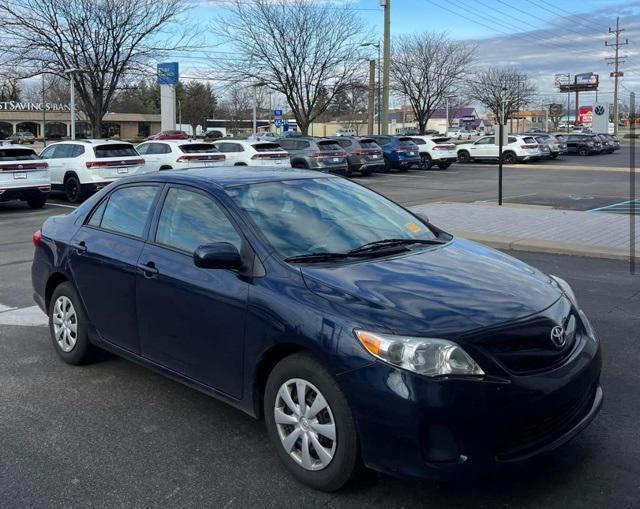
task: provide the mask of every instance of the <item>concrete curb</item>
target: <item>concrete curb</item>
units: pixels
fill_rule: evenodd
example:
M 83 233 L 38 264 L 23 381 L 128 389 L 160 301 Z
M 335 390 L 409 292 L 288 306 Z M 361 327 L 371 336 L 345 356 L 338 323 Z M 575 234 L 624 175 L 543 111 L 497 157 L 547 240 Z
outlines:
M 600 247 L 579 245 L 580 244 L 560 243 L 533 239 L 519 238 L 514 238 L 471 232 L 453 230 L 449 232 L 454 235 L 487 245 L 496 249 L 535 252 L 565 255 L 626 261 L 630 260 L 629 252 L 618 249 L 609 249 Z M 640 262 L 640 252 L 634 258 L 635 262 Z

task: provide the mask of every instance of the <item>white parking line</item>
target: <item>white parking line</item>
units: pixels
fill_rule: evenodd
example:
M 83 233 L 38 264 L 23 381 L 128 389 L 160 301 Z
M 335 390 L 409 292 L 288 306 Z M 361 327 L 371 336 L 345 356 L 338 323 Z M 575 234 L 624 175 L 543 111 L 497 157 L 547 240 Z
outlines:
M 12 308 L 0 304 L 0 325 L 36 326 L 44 326 L 48 325 L 48 318 L 44 312 L 37 306 L 33 306 L 22 308 Z
M 47 202 L 47 205 L 54 206 L 62 207 L 67 208 L 75 209 L 78 207 L 69 205 L 56 203 Z

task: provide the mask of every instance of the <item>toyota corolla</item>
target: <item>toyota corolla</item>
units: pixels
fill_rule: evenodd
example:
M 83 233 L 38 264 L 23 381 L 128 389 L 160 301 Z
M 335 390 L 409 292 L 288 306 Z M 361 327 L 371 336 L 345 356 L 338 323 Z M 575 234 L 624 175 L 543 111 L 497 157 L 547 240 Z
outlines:
M 48 315 L 53 348 L 67 364 L 87 364 L 98 349 L 108 350 L 225 401 L 252 416 L 264 419 L 277 456 L 297 479 L 320 490 L 337 490 L 364 467 L 402 476 L 429 478 L 456 478 L 523 461 L 559 447 L 584 429 L 597 416 L 603 397 L 599 383 L 601 357 L 598 339 L 569 285 L 558 277 L 547 275 L 507 255 L 451 235 L 378 194 L 340 177 L 299 170 L 209 168 L 155 173 L 116 181 L 68 215 L 49 218 L 34 236 L 35 252 L 32 273 L 35 301 Z

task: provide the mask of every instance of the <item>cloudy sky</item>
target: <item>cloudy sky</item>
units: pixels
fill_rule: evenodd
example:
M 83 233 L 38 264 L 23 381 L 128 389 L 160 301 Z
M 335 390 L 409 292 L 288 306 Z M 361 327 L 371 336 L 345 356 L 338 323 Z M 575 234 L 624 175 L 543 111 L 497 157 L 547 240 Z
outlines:
M 557 73 L 570 73 L 597 72 L 600 76 L 599 100 L 612 99 L 613 81 L 609 76 L 612 66 L 607 65 L 605 57 L 613 55 L 613 49 L 605 47 L 605 42 L 614 40 L 607 30 L 615 25 L 616 16 L 620 16 L 621 27 L 625 29 L 621 37 L 629 40 L 629 45 L 621 48 L 621 54 L 628 56 L 620 69 L 625 72 L 621 92 L 628 95 L 628 89 L 640 93 L 640 1 L 633 2 L 616 0 L 392 0 L 392 35 L 425 31 L 447 31 L 451 38 L 465 40 L 477 45 L 478 66 L 495 65 L 508 65 L 517 67 L 531 75 L 538 85 L 541 101 L 560 97 L 553 86 L 553 76 Z M 335 0 L 337 4 L 347 2 L 375 37 L 382 37 L 383 15 L 378 0 Z M 203 21 L 225 13 L 225 0 L 192 0 L 198 6 L 189 14 Z M 183 69 L 202 67 L 206 59 L 192 53 L 183 63 Z M 228 58 L 225 47 L 216 47 L 220 58 Z M 593 99 L 584 93 L 585 104 Z

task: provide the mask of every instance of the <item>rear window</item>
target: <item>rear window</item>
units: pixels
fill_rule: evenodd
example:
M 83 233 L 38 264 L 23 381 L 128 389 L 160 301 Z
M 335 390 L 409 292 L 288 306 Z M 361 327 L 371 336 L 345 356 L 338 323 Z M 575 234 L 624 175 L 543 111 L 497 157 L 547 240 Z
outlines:
M 333 141 L 326 141 L 324 142 L 318 142 L 318 146 L 320 151 L 333 151 L 342 150 L 341 146 L 337 143 Z
M 22 149 L 17 148 L 13 149 L 0 149 L 0 161 L 30 160 L 39 159 L 35 151 L 28 149 Z
M 561 135 L 555 135 L 555 137 L 558 141 L 562 142 L 566 141 L 566 137 Z
M 205 143 L 190 143 L 188 144 L 180 145 L 179 148 L 184 153 L 203 153 L 218 152 L 217 148 L 214 145 Z
M 422 140 L 424 139 L 417 138 L 413 138 L 412 140 L 415 144 L 420 145 L 426 144 L 426 141 Z
M 256 143 L 258 144 L 253 144 L 252 146 L 256 151 L 260 152 L 264 152 L 285 151 L 276 143 Z
M 534 144 L 537 143 L 536 139 L 532 137 L 523 137 L 523 140 L 524 142 L 529 144 L 534 143 Z
M 101 145 L 94 147 L 95 157 L 98 158 L 125 157 L 130 156 L 138 156 L 138 155 L 133 145 L 129 144 L 121 143 L 123 144 L 115 144 Z
M 448 137 L 443 137 L 435 138 L 436 137 L 432 138 L 432 141 L 437 144 L 450 142 L 450 138 Z
M 369 149 L 374 149 L 378 148 L 378 144 L 372 139 L 366 139 L 364 140 L 360 140 L 359 143 L 362 148 Z
M 383 145 L 390 143 L 391 139 L 388 137 L 378 137 L 374 139 L 376 140 L 378 144 Z

